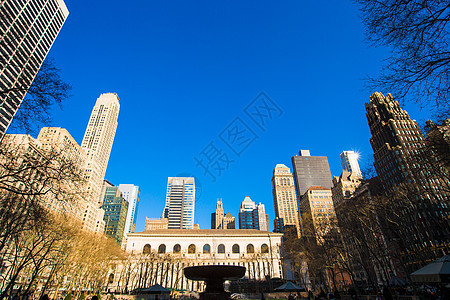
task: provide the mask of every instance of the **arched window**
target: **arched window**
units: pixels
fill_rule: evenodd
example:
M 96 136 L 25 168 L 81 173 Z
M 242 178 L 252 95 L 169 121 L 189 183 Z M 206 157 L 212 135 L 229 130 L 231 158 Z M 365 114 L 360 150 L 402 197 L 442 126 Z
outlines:
M 175 244 L 177 245 L 174 245 L 173 249 L 173 253 L 180 253 L 181 251 L 181 246 L 179 244 Z
M 225 253 L 225 246 L 222 244 L 221 243 L 218 247 L 218 251 L 216 252 L 221 253 Z
M 247 253 L 254 253 L 254 246 L 252 244 L 248 244 L 247 247 Z
M 234 244 L 232 247 L 232 253 L 238 253 L 240 252 L 240 248 L 238 244 Z
M 111 273 L 109 276 L 108 280 L 108 284 L 109 282 L 110 284 L 114 282 L 114 274 Z
M 209 244 L 205 244 L 203 247 L 203 253 L 210 253 L 210 245 Z
M 143 249 L 143 254 L 150 254 L 151 250 L 151 248 L 150 244 L 146 244 Z
M 269 253 L 269 246 L 268 248 L 267 244 L 263 244 L 261 247 L 261 253 Z
M 165 253 L 166 252 L 166 248 L 165 244 L 161 244 L 158 249 L 158 253 L 161 254 Z
M 196 251 L 196 246 L 194 244 L 190 244 L 192 245 L 189 245 L 188 250 L 188 254 L 194 254 Z

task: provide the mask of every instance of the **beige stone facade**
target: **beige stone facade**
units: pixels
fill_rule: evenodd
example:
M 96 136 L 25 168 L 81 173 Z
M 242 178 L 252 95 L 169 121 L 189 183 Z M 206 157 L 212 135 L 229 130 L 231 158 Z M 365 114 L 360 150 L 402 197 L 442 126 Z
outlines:
M 276 219 L 282 219 L 283 225 L 292 225 L 296 227 L 299 232 L 300 227 L 299 222 L 299 213 L 295 185 L 292 173 L 288 167 L 283 164 L 277 164 L 273 172 L 272 183 L 272 187 L 275 215 Z M 281 231 L 280 223 L 275 222 L 274 226 L 276 231 Z
M 229 230 L 206 229 L 202 230 L 176 229 L 168 229 L 166 230 L 155 230 L 129 234 L 126 249 L 130 256 L 127 262 L 118 266 L 114 273 L 114 282 L 109 288 L 118 291 L 123 291 L 125 287 L 129 290 L 142 286 L 149 286 L 156 283 L 168 288 L 184 289 L 194 291 L 202 291 L 204 288 L 203 284 L 188 280 L 184 277 L 182 271 L 184 267 L 195 265 L 237 265 L 246 267 L 245 277 L 251 279 L 264 279 L 268 276 L 273 277 L 283 277 L 281 264 L 280 249 L 282 234 L 250 229 Z M 128 270 L 132 270 L 130 275 Z

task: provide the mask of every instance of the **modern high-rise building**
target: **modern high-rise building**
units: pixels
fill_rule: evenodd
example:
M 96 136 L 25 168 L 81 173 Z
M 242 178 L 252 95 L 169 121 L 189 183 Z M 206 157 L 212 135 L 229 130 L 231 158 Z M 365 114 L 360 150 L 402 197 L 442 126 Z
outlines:
M 371 134 L 370 142 L 374 152 L 374 166 L 386 196 L 394 201 L 389 204 L 388 211 L 395 211 L 398 219 L 394 232 L 388 230 L 387 241 L 397 248 L 404 265 L 409 273 L 421 267 L 425 261 L 431 261 L 445 254 L 450 244 L 450 238 L 449 231 L 450 225 L 448 217 L 450 210 L 448 203 L 450 198 L 448 174 L 442 173 L 438 174 L 435 170 L 439 169 L 443 171 L 444 167 L 434 154 L 426 149 L 427 145 L 417 122 L 411 119 L 406 111 L 401 108 L 398 102 L 394 100 L 390 93 L 385 96 L 378 92 L 371 95 L 370 102 L 365 104 L 367 118 Z
M 195 181 L 194 177 L 169 177 L 168 180 L 166 198 L 166 202 L 162 217 L 168 219 L 168 229 L 194 229 L 194 220 L 195 198 Z
M 115 239 L 119 245 L 121 245 L 124 234 L 125 225 L 129 203 L 124 199 L 118 187 L 114 186 L 106 186 L 104 196 L 102 207 L 105 212 L 104 216 L 105 226 L 105 234 Z
M 244 200 L 241 203 L 239 215 L 239 229 L 255 229 L 264 231 L 268 231 L 270 230 L 268 222 L 268 218 L 265 212 L 265 208 L 264 204 L 260 204 L 256 205 L 254 201 L 253 202 L 249 196 L 245 196 Z
M 91 195 L 93 203 L 97 202 L 100 206 L 103 200 L 100 196 L 103 182 L 107 167 L 114 139 L 118 123 L 117 121 L 120 107 L 118 95 L 114 93 L 103 93 L 97 100 L 91 114 L 89 122 L 87 126 L 81 146 L 88 158 L 86 168 L 86 177 L 88 181 L 88 191 Z
M 128 210 L 124 230 L 124 241 L 126 241 L 126 236 L 127 234 L 135 231 L 136 222 L 136 218 L 140 197 L 140 191 L 139 186 L 132 184 L 119 184 L 118 188 L 121 192 L 123 197 L 128 203 Z
M 360 178 L 362 178 L 362 174 L 358 163 L 359 155 L 357 152 L 351 151 L 343 151 L 340 155 L 341 163 L 342 165 L 342 169 L 354 174 L 356 176 Z
M 292 161 L 294 174 L 294 178 L 296 183 L 297 191 L 297 198 L 300 199 L 303 194 L 312 186 L 320 186 L 331 190 L 332 184 L 332 178 L 330 169 L 327 157 L 311 156 L 309 150 L 300 150 L 299 155 L 292 157 Z
M 0 140 L 2 139 L 16 112 L 21 104 L 39 69 L 69 14 L 68 10 L 63 0 L 25 0 L 21 1 L 2 1 L 0 8 L 0 129 Z
M 284 226 L 288 225 L 295 226 L 298 231 L 300 229 L 299 216 L 297 197 L 295 189 L 295 185 L 293 176 L 289 168 L 283 164 L 277 164 L 273 172 L 272 183 L 273 200 L 274 202 L 275 217 L 274 224 L 276 232 L 282 232 Z

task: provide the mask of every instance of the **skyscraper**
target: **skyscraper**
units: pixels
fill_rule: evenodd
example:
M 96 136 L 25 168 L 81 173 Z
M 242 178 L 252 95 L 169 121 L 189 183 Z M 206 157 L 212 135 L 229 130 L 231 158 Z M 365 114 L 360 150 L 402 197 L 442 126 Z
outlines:
M 140 190 L 138 186 L 131 184 L 119 184 L 118 188 L 121 192 L 123 197 L 128 203 L 128 210 L 124 228 L 124 238 L 126 241 L 126 236 L 127 234 L 135 231 L 136 222 L 136 218 L 140 197 Z
M 359 178 L 362 178 L 362 176 L 358 162 L 359 154 L 353 151 L 343 151 L 340 155 L 342 167 L 343 169 L 351 173 L 352 173 Z
M 211 214 L 211 229 L 235 229 L 235 218 L 229 213 L 225 214 L 224 211 L 223 206 L 222 199 L 217 199 L 216 207 L 216 211 L 215 212 Z
M 215 212 L 211 214 L 211 229 L 224 229 L 224 224 L 223 220 L 225 215 L 223 207 L 222 199 L 217 199 L 216 207 L 216 211 Z
M 39 69 L 64 23 L 69 13 L 63 0 L 25 0 L 21 1 L 2 1 L 0 8 L 0 129 L 0 140 L 2 139 L 14 116 L 25 96 Z
M 103 199 L 100 199 L 100 194 L 110 155 L 116 131 L 118 123 L 117 121 L 120 107 L 118 95 L 114 93 L 106 93 L 100 95 L 92 111 L 90 118 L 81 146 L 87 155 L 86 176 L 88 180 L 88 191 L 92 196 L 92 201 L 102 204 Z
M 289 226 L 295 226 L 298 231 L 300 228 L 299 217 L 299 213 L 295 188 L 294 178 L 289 168 L 283 164 L 277 164 L 273 172 L 272 183 L 272 187 L 275 215 L 274 225 L 277 232 L 281 232 L 284 230 L 280 227 Z
M 168 219 L 168 229 L 193 229 L 194 227 L 195 192 L 195 179 L 192 177 L 169 177 L 168 180 L 166 198 L 166 202 L 162 217 Z
M 293 156 L 292 160 L 294 175 L 295 180 L 297 188 L 297 195 L 298 199 L 312 186 L 320 186 L 331 190 L 332 184 L 332 179 L 331 172 L 329 166 L 327 157 L 311 156 L 309 150 L 300 150 L 299 156 Z
M 387 211 L 394 211 L 398 219 L 394 231 L 388 231 L 388 242 L 398 248 L 402 262 L 410 273 L 422 266 L 424 261 L 431 261 L 445 254 L 450 244 L 449 230 L 450 226 L 448 217 L 450 210 L 448 203 L 450 199 L 448 173 L 436 173 L 437 168 L 443 171 L 444 167 L 432 151 L 427 150 L 424 137 L 416 121 L 412 120 L 408 115 L 393 98 L 391 94 L 384 95 L 378 92 L 371 95 L 370 102 L 365 104 L 367 118 L 371 134 L 370 142 L 374 152 L 374 165 L 386 196 L 393 201 L 388 204 Z
M 241 203 L 239 215 L 239 229 L 254 229 L 266 231 L 269 231 L 269 228 L 267 220 L 267 216 L 265 212 L 265 208 L 264 204 L 260 204 L 256 205 L 254 201 L 253 202 L 249 196 L 245 196 L 244 200 Z
M 115 239 L 120 246 L 124 235 L 125 224 L 127 215 L 128 207 L 128 203 L 123 197 L 118 187 L 114 186 L 106 186 L 104 196 L 102 207 L 105 212 L 104 216 L 105 226 L 105 234 Z

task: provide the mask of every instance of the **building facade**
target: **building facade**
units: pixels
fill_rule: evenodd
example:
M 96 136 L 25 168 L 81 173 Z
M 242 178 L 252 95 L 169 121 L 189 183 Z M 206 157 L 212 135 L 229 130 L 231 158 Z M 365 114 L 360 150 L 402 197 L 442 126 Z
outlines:
M 143 286 L 150 286 L 157 283 L 167 288 L 182 289 L 201 292 L 204 288 L 204 283 L 188 280 L 183 275 L 183 267 L 198 265 L 237 265 L 246 267 L 245 278 L 263 280 L 268 276 L 272 278 L 283 278 L 280 250 L 282 234 L 278 233 L 263 232 L 258 230 L 216 230 L 212 229 L 200 230 L 170 230 L 163 230 L 147 231 L 129 234 L 126 251 L 132 255 L 128 265 L 118 265 L 114 273 L 114 282 L 109 288 L 120 292 L 126 288 L 130 290 Z M 126 280 L 128 270 L 133 270 L 131 276 L 132 280 Z
M 351 199 L 351 198 L 355 191 L 360 185 L 362 182 L 360 177 L 354 173 L 352 173 L 344 169 L 340 176 L 334 176 L 333 179 L 332 195 L 334 207 L 338 212 L 338 207 L 345 201 Z M 345 214 L 345 211 L 341 212 Z
M 105 228 L 105 234 L 115 239 L 120 246 L 123 239 L 126 219 L 128 210 L 129 203 L 123 197 L 121 192 L 118 187 L 112 186 L 106 187 L 103 201 L 102 208 L 105 212 L 104 214 Z
M 107 167 L 114 139 L 118 123 L 118 116 L 120 108 L 118 95 L 114 93 L 103 93 L 97 100 L 90 117 L 83 139 L 81 146 L 88 158 L 86 166 L 86 177 L 88 181 L 87 188 L 93 202 L 98 203 L 101 207 L 103 199 L 100 196 L 103 182 Z
M 342 166 L 342 169 L 354 174 L 354 176 L 361 178 L 362 178 L 362 174 L 359 165 L 358 161 L 359 157 L 359 154 L 353 151 L 343 151 L 340 155 L 341 162 Z
M 245 196 L 244 200 L 241 203 L 239 215 L 239 229 L 255 229 L 264 231 L 268 231 L 270 230 L 268 222 L 268 218 L 265 212 L 265 208 L 264 204 L 260 204 L 256 205 L 254 201 L 253 202 L 249 196 Z
M 446 169 L 428 148 L 424 137 L 416 121 L 411 120 L 407 112 L 403 110 L 390 94 L 384 95 L 378 92 L 371 95 L 370 102 L 365 104 L 367 118 L 371 134 L 370 142 L 374 153 L 374 165 L 385 195 L 388 200 L 384 213 L 395 212 L 390 218 L 396 218 L 396 230 L 389 228 L 384 230 L 387 242 L 390 248 L 399 252 L 402 262 L 397 265 L 404 266 L 403 274 L 408 274 L 420 268 L 427 261 L 431 261 L 445 255 L 450 245 L 450 223 L 448 217 L 450 213 L 450 205 L 448 205 L 450 199 L 448 173 L 440 173 Z
M 22 102 L 38 71 L 69 14 L 68 10 L 63 0 L 53 0 L 49 1 L 39 0 L 26 0 L 22 1 L 2 1 L 0 8 L 1 21 L 0 26 L 0 140 L 2 139 L 14 116 Z
M 297 198 L 300 199 L 303 194 L 312 186 L 320 186 L 326 188 L 331 189 L 332 185 L 332 178 L 330 169 L 327 157 L 311 156 L 309 150 L 300 150 L 299 155 L 292 157 L 292 161 L 295 181 L 297 189 Z
M 132 184 L 119 184 L 118 188 L 121 192 L 123 197 L 128 203 L 128 208 L 127 215 L 124 228 L 124 234 L 123 241 L 126 242 L 126 238 L 127 234 L 135 231 L 136 221 L 140 197 L 140 191 L 139 186 Z
M 235 217 L 233 217 L 229 212 L 224 216 L 223 223 L 224 224 L 223 227 L 225 229 L 235 229 Z
M 311 186 L 302 197 L 300 201 L 300 209 L 302 213 L 302 222 L 305 227 L 309 225 L 313 230 L 313 234 L 315 234 L 316 240 L 320 245 L 323 241 L 324 237 L 331 233 L 332 234 L 338 233 L 338 226 L 332 198 L 332 194 L 331 190 L 320 186 Z
M 216 207 L 216 211 L 215 212 L 211 214 L 211 229 L 224 229 L 224 224 L 223 220 L 225 215 L 223 207 L 222 199 L 217 199 Z
M 193 229 L 194 227 L 195 192 L 195 179 L 192 177 L 169 177 L 168 180 L 166 198 L 166 202 L 162 216 L 162 218 L 168 218 L 168 229 Z
M 288 167 L 283 164 L 277 164 L 273 172 L 272 183 L 272 187 L 275 215 L 274 225 L 276 232 L 283 232 L 283 227 L 286 225 L 293 225 L 300 231 L 299 215 L 298 204 L 293 175 Z
M 211 214 L 211 229 L 235 229 L 235 218 L 228 212 L 226 215 L 224 212 L 222 199 L 217 199 L 216 207 L 216 211 L 215 212 Z

